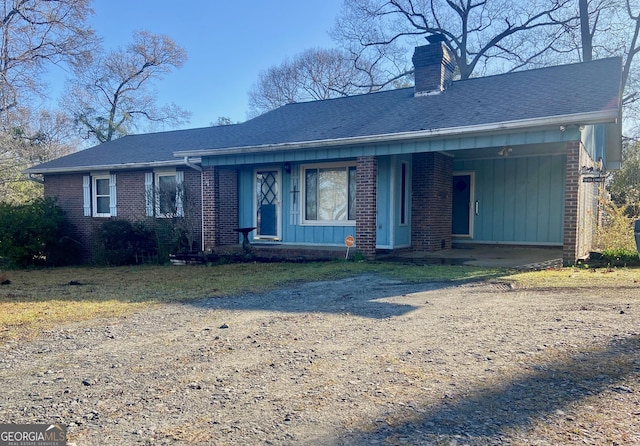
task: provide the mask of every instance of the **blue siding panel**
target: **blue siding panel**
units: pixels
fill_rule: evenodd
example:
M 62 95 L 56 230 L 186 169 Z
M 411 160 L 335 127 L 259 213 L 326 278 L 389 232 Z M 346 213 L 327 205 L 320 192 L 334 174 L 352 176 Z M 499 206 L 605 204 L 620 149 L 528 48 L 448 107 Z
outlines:
M 391 243 L 391 214 L 393 213 L 391 209 L 391 198 L 390 194 L 391 184 L 391 172 L 392 166 L 391 161 L 391 157 L 379 157 L 377 165 L 378 169 L 377 188 L 377 201 L 376 205 L 377 211 L 377 220 L 376 243 L 379 246 L 389 246 Z
M 537 144 L 580 140 L 580 131 L 576 128 L 571 127 L 564 130 L 550 130 L 530 131 L 518 133 L 499 133 L 490 135 L 455 137 L 391 143 L 352 146 L 348 145 L 297 150 L 293 149 L 277 151 L 266 151 L 250 153 L 242 153 L 203 157 L 202 166 L 281 163 L 286 162 L 321 161 L 336 159 L 354 158 L 358 156 L 387 156 L 422 152 L 453 151 L 478 148 L 514 146 L 526 144 Z
M 401 155 L 395 158 L 396 162 L 394 168 L 396 173 L 394 182 L 395 184 L 395 196 L 396 198 L 394 208 L 395 208 L 394 217 L 394 236 L 393 243 L 394 247 L 409 246 L 411 242 L 411 186 L 411 166 L 412 156 Z M 401 174 L 402 162 L 406 163 L 406 178 L 409 184 L 407 210 L 407 219 L 406 224 L 401 225 L 401 187 L 402 181 Z
M 453 171 L 474 171 L 476 176 L 475 195 L 479 203 L 479 214 L 475 219 L 474 240 L 479 242 L 502 243 L 514 242 L 521 243 L 562 244 L 563 240 L 564 186 L 564 167 L 566 163 L 566 155 L 556 156 L 517 158 L 504 158 L 455 162 Z
M 253 186 L 254 178 L 253 169 L 249 168 L 243 168 L 238 170 L 238 181 L 239 217 L 239 227 L 251 227 L 255 225 L 254 216 L 253 218 L 254 205 Z M 249 234 L 250 241 L 255 233 L 253 232 Z M 242 236 L 239 234 L 239 242 Z
M 507 212 L 508 209 L 515 209 L 517 202 L 516 194 L 514 192 L 516 189 L 516 185 L 517 181 L 516 176 L 506 161 L 507 160 L 503 160 L 504 176 L 504 195 L 503 230 L 503 237 L 505 241 L 510 241 L 512 242 L 516 240 L 515 236 L 516 224 L 515 212 Z

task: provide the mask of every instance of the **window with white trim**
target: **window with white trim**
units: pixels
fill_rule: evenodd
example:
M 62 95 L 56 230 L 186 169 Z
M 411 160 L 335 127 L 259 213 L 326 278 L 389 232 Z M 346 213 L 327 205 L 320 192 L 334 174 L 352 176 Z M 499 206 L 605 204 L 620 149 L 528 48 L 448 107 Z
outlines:
M 184 213 L 183 207 L 184 191 L 183 185 L 184 181 L 184 171 L 164 171 L 146 172 L 145 177 L 146 209 L 146 215 L 164 218 L 182 217 Z
M 117 216 L 116 174 L 91 174 L 83 177 L 83 184 L 84 216 L 103 217 L 113 217 Z
M 356 211 L 355 207 L 356 199 L 356 164 L 334 163 L 325 165 L 303 166 L 303 204 L 302 208 L 304 212 L 303 224 L 315 225 L 354 225 L 356 218 Z

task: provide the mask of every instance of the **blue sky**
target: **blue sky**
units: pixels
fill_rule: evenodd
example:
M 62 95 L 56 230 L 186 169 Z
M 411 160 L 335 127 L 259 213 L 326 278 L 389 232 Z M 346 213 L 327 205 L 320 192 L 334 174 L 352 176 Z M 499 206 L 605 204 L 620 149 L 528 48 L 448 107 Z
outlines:
M 246 120 L 248 92 L 262 70 L 281 63 L 285 59 L 312 47 L 329 48 L 335 46 L 327 34 L 342 6 L 342 0 L 183 0 L 179 2 L 166 0 L 93 0 L 92 5 L 95 13 L 90 22 L 103 41 L 106 49 L 112 49 L 130 43 L 133 30 L 143 29 L 158 34 L 166 34 L 187 51 L 189 59 L 184 66 L 156 84 L 159 104 L 173 103 L 192 112 L 191 123 L 182 127 L 205 127 L 216 121 L 219 116 L 229 117 L 233 122 Z

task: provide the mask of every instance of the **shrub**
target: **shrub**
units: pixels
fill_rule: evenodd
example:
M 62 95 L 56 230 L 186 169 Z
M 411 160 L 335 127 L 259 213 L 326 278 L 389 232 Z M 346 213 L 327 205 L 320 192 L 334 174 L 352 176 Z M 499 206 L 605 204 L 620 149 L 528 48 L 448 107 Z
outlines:
M 181 224 L 181 219 L 149 219 L 145 224 L 155 235 L 157 244 L 158 262 L 161 263 L 168 261 L 170 254 L 185 253 L 191 252 L 187 232 Z
M 77 245 L 69 235 L 69 228 L 62 211 L 56 204 L 54 199 L 49 198 L 45 199 L 37 199 L 31 203 L 22 205 L 0 204 L 0 256 L 6 259 L 11 266 L 24 267 L 38 265 L 55 265 L 70 264 L 76 261 L 78 252 Z
M 626 205 L 618 206 L 611 201 L 603 202 L 603 209 L 604 215 L 603 224 L 597 229 L 596 236 L 596 246 L 602 253 L 606 261 L 613 262 L 630 262 L 638 260 L 638 253 L 634 236 L 634 222 L 639 217 L 637 213 L 637 206 L 630 206 Z
M 124 220 L 113 219 L 104 222 L 97 228 L 94 239 L 95 240 L 94 259 L 98 264 L 112 266 L 116 266 L 143 263 L 156 258 L 157 254 L 157 246 L 153 232 L 140 223 L 134 224 Z

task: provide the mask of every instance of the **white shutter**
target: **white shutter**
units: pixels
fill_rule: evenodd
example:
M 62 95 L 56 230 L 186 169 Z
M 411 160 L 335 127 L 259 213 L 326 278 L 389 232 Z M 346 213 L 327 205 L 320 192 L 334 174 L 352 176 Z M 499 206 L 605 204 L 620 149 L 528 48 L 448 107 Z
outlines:
M 176 216 L 180 217 L 184 217 L 183 199 L 184 195 L 184 171 L 176 171 Z
M 153 179 L 154 175 L 153 172 L 145 172 L 145 198 L 146 216 L 150 217 L 154 216 L 154 200 Z
M 83 177 L 83 216 L 91 216 L 91 198 L 90 189 L 91 177 L 87 175 Z
M 116 174 L 110 174 L 109 181 L 110 208 L 110 217 L 117 217 L 117 206 L 116 183 Z

